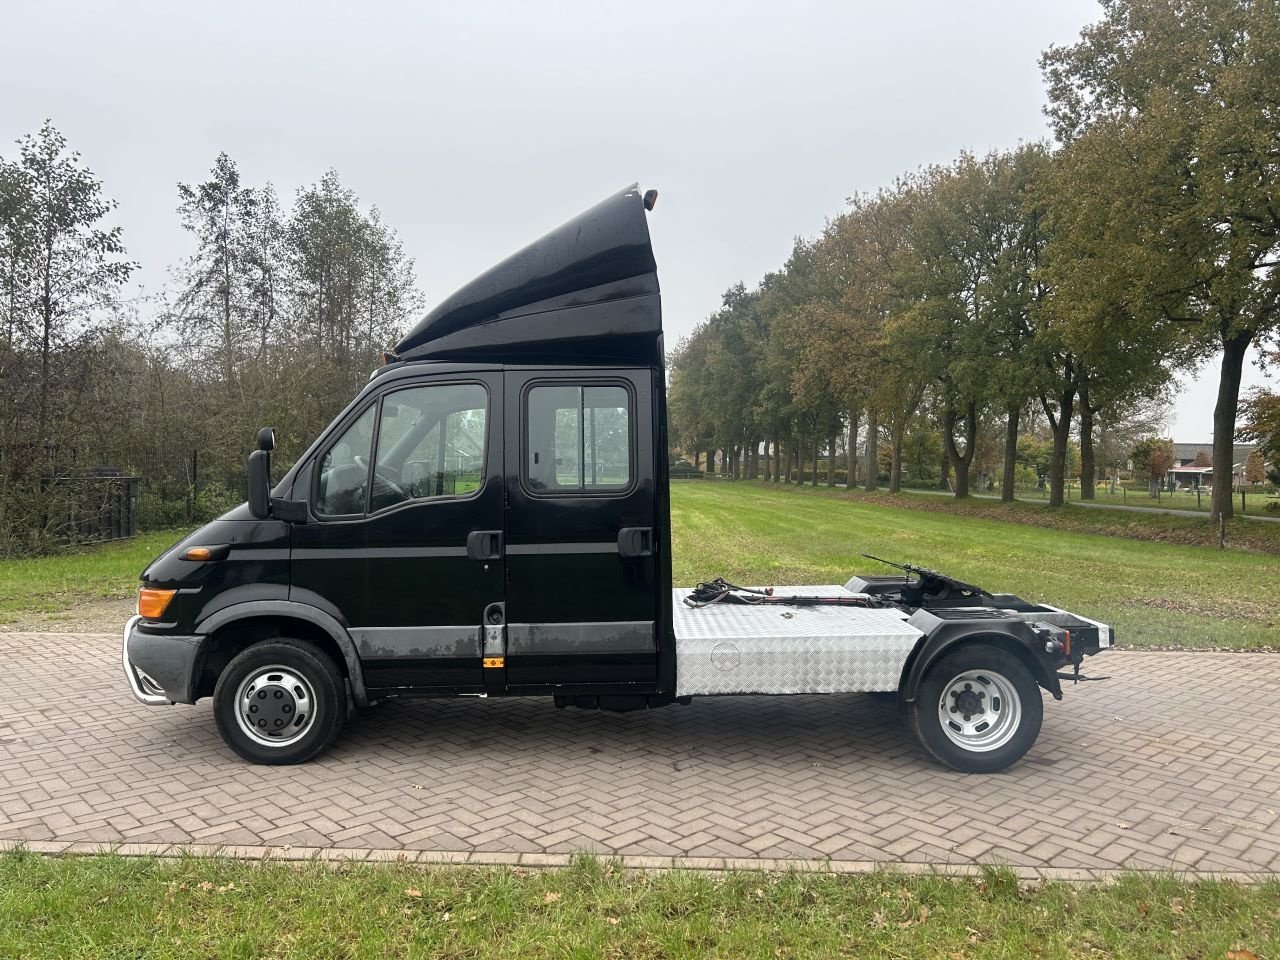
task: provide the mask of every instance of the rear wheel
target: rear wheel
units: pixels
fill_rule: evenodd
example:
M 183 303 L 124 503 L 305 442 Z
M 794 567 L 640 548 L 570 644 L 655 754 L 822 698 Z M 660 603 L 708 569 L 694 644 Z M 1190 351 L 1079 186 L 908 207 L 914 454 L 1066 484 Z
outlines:
M 908 723 L 924 747 L 940 762 L 963 772 L 994 772 L 1007 768 L 1021 758 L 1035 742 L 1042 724 L 1043 702 L 1038 684 L 1022 661 L 1005 650 L 986 644 L 968 644 L 942 657 L 927 670 L 915 700 L 906 707 Z
M 254 763 L 275 765 L 294 764 L 309 760 L 329 746 L 340 731 L 346 712 L 346 697 L 342 677 L 333 661 L 322 651 L 299 641 L 280 639 L 253 644 L 234 658 L 220 675 L 213 695 L 215 723 L 222 738 L 238 755 Z

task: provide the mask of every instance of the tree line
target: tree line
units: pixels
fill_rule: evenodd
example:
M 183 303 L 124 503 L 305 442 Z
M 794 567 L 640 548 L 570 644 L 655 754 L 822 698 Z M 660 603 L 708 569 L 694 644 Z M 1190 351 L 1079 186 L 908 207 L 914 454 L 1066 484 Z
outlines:
M 157 296 L 130 295 L 127 283 L 140 266 L 128 258 L 120 227 L 108 225 L 117 205 L 103 193 L 102 184 L 51 123 L 18 141 L 16 154 L 0 163 L 0 556 L 67 539 L 65 499 L 74 479 L 111 469 L 145 478 L 140 506 L 143 526 L 198 521 L 243 500 L 243 460 L 257 425 L 277 424 L 280 459 L 289 463 L 361 386 L 385 349 L 422 308 L 412 261 L 377 209 L 364 207 L 333 170 L 298 190 L 287 207 L 270 183 L 248 184 L 231 157 L 219 154 L 204 181 L 176 185 L 175 216 L 194 241 L 191 255 L 170 266 L 170 281 Z
M 1020 469 L 1029 466 L 1028 425 L 1036 425 L 1049 443 L 1048 502 L 1062 504 L 1068 475 L 1078 468 L 1082 497 L 1091 497 L 1103 463 L 1129 460 L 1143 430 L 1179 372 L 1220 354 L 1212 459 L 1214 476 L 1230 478 L 1237 430 L 1280 454 L 1276 398 L 1264 391 L 1247 398 L 1244 423 L 1239 416 L 1242 369 L 1249 348 L 1274 342 L 1280 320 L 1280 7 L 1275 0 L 1102 0 L 1102 17 L 1072 45 L 1048 49 L 1041 57 L 1054 140 L 914 170 L 872 194 L 855 196 L 817 237 L 798 239 L 787 262 L 750 289 L 738 284 L 670 357 L 672 435 L 697 458 L 716 450 L 730 474 L 789 479 L 803 464 L 834 457 L 844 435 L 849 484 L 858 478 L 857 437 L 866 437 L 863 483 L 874 490 L 883 472 L 896 491 L 919 449 L 937 450 L 937 476 L 963 498 L 978 462 L 1002 463 L 1001 496 L 1012 500 Z M 1231 483 L 1214 484 L 1212 516 L 1232 516 Z

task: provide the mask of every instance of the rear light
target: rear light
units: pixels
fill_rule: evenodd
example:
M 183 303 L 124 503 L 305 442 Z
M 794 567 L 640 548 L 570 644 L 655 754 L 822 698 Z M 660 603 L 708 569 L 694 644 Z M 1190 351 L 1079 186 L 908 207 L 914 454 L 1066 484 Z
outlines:
M 137 607 L 139 616 L 148 620 L 159 620 L 163 614 L 177 590 L 173 589 L 168 590 L 143 587 L 139 589 Z

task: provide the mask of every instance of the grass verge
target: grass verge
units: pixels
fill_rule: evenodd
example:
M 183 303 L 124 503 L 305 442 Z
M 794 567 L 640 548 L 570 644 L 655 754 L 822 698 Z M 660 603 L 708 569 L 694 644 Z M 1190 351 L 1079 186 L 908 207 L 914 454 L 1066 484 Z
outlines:
M 953 504 L 944 498 L 904 495 L 898 497 L 767 486 L 755 483 L 704 482 L 678 485 L 673 490 L 673 555 L 675 583 L 689 584 L 721 575 L 739 584 L 843 584 L 853 573 L 887 573 L 889 569 L 859 556 L 863 553 L 929 566 L 994 590 L 1056 605 L 1115 625 L 1120 644 L 1128 647 L 1272 650 L 1280 648 L 1280 613 L 1268 587 L 1280 576 L 1280 556 L 1152 539 L 1139 542 L 1117 534 L 1105 524 L 1169 527 L 1203 522 L 1191 518 L 1161 517 L 1070 509 L 1051 513 L 1055 526 L 1045 528 L 1034 522 L 1050 512 L 1035 505 L 978 502 Z M 1273 524 L 1241 521 L 1272 535 Z
M 72 549 L 57 554 L 0 561 L 0 623 L 10 622 L 27 613 L 64 611 L 82 603 L 129 598 L 136 592 L 138 575 L 149 561 L 182 536 L 181 532 L 169 530 L 144 534 L 131 540 Z
M 518 868 L 416 868 L 398 865 L 255 864 L 223 859 L 48 858 L 19 852 L 0 855 L 0 955 L 29 958 L 177 957 L 450 958 L 762 958 L 841 957 L 1250 958 L 1275 956 L 1280 949 L 1280 883 L 1252 885 L 1132 875 L 1098 886 L 1020 883 L 1012 873 L 992 868 L 976 880 L 873 874 L 627 872 L 608 862 L 583 857 L 564 871 L 529 871 Z
M 1208 520 L 1207 509 L 1203 517 L 1170 515 L 1153 509 L 1133 510 L 1107 509 L 1120 504 L 1105 504 L 1101 507 L 1090 507 L 1069 503 L 1058 509 L 1050 509 L 1046 503 L 1020 500 L 1010 504 L 994 498 L 978 497 L 958 501 L 950 497 L 911 491 L 897 495 L 880 492 L 870 494 L 854 490 L 852 494 L 834 493 L 863 501 L 964 516 L 977 516 L 1047 528 L 1111 536 L 1134 540 L 1219 548 L 1218 528 Z M 1227 523 L 1226 549 L 1280 555 L 1280 524 L 1237 517 Z

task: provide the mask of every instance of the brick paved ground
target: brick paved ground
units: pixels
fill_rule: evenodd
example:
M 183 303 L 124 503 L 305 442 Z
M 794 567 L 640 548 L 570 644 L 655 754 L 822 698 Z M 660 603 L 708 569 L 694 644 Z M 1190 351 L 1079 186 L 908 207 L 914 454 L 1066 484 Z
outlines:
M 634 715 L 555 710 L 547 700 L 387 703 L 354 720 L 328 755 L 302 768 L 259 768 L 236 760 L 216 737 L 209 706 L 146 708 L 130 699 L 119 672 L 117 640 L 103 636 L 0 634 L 0 845 L 17 840 L 432 851 L 422 859 L 539 860 L 579 849 L 638 857 L 794 859 L 948 865 L 998 861 L 1029 869 L 1161 868 L 1221 872 L 1280 872 L 1280 656 L 1185 653 L 1109 653 L 1089 665 L 1114 679 L 1069 689 L 1063 703 L 1047 702 L 1044 731 L 1029 757 L 1007 774 L 981 777 L 952 773 L 931 762 L 900 729 L 892 710 L 865 696 L 710 699 Z

